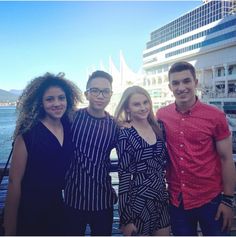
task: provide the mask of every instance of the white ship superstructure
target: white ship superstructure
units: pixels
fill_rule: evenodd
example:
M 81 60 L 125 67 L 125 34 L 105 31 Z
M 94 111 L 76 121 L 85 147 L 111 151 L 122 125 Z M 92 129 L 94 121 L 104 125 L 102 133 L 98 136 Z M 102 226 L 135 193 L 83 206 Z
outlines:
M 212 98 L 222 97 L 231 102 L 231 106 L 236 104 L 232 98 L 236 98 L 236 7 L 236 0 L 231 1 L 208 1 L 199 7 L 185 14 L 151 33 L 150 41 L 146 44 L 146 48 L 143 53 L 143 68 L 146 75 L 143 82 L 143 86 L 155 88 L 160 87 L 160 101 L 155 103 L 155 109 L 163 105 L 162 96 L 166 97 L 166 103 L 168 103 L 171 97 L 170 93 L 167 89 L 168 82 L 167 73 L 170 66 L 175 62 L 180 60 L 184 60 L 193 64 L 196 68 L 199 81 L 199 96 L 203 96 L 206 101 L 214 103 Z
M 161 107 L 174 101 L 174 97 L 168 87 L 168 71 L 171 65 L 176 62 L 182 60 L 190 62 L 195 66 L 199 83 L 198 94 L 201 99 L 210 104 L 213 104 L 226 112 L 233 133 L 234 145 L 234 153 L 236 153 L 236 0 L 220 0 L 216 1 L 210 0 L 205 0 L 202 5 L 184 14 L 178 18 L 150 33 L 150 40 L 146 44 L 146 48 L 143 52 L 143 60 L 142 73 L 134 73 L 127 65 L 121 52 L 120 55 L 120 67 L 118 70 L 110 58 L 109 71 L 113 76 L 114 81 L 113 86 L 114 93 L 108 110 L 113 113 L 122 93 L 127 86 L 134 85 L 140 85 L 149 91 L 153 101 L 154 111 Z
M 154 109 L 157 109 L 163 105 L 168 104 L 173 98 L 168 88 L 168 80 L 167 76 L 168 70 L 173 63 L 182 60 L 190 62 L 195 66 L 199 83 L 198 93 L 200 98 L 207 102 L 216 106 L 225 111 L 230 122 L 234 137 L 234 153 L 236 153 L 236 0 L 228 1 L 223 0 L 219 1 L 207 1 L 202 5 L 167 24 L 151 33 L 150 37 L 150 41 L 146 43 L 146 48 L 143 53 L 143 68 L 145 72 L 145 76 L 143 79 L 143 84 L 152 94 L 155 90 Z

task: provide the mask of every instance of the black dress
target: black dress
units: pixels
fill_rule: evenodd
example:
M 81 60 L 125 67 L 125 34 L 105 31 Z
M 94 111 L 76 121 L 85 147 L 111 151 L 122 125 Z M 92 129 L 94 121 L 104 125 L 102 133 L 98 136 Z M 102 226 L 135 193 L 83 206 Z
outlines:
M 64 124 L 64 140 L 62 146 L 54 135 L 40 121 L 36 126 L 26 133 L 23 136 L 28 154 L 27 162 L 25 171 L 21 186 L 21 197 L 18 212 L 17 235 L 63 235 L 63 220 L 64 208 L 62 190 L 64 186 L 65 173 L 68 168 L 72 155 L 73 150 L 72 147 L 69 126 Z

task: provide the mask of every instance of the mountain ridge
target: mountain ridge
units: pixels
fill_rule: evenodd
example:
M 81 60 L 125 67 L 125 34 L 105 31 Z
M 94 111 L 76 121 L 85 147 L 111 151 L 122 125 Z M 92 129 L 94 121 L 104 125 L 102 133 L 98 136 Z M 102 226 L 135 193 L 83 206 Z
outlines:
M 18 94 L 10 92 L 11 91 L 5 91 L 7 90 L 0 89 L 0 102 L 16 102 L 18 100 L 19 94 L 18 92 Z M 17 89 L 16 91 L 18 91 Z

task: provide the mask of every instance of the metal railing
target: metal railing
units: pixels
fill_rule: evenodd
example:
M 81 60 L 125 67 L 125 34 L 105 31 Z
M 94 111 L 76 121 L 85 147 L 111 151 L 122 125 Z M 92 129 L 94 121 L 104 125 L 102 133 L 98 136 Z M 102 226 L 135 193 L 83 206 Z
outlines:
M 6 195 L 7 191 L 8 180 L 8 176 L 5 176 L 3 179 L 0 189 L 0 216 L 2 215 L 3 207 L 4 209 Z M 122 235 L 120 230 L 119 227 L 119 221 L 118 208 L 118 204 L 115 204 L 114 207 L 114 216 L 112 230 L 112 236 L 118 236 Z M 117 175 L 118 167 L 118 160 L 112 160 L 111 165 L 111 170 L 110 168 L 111 174 L 116 173 Z M 232 228 L 231 233 L 232 236 L 236 235 L 236 209 L 235 207 L 234 212 L 235 215 Z M 116 191 L 118 190 L 118 184 L 119 186 L 118 180 L 116 180 L 112 182 L 112 184 Z M 85 235 L 89 235 L 90 231 L 89 232 L 89 227 L 87 227 L 86 232 L 87 234 Z M 199 230 L 199 235 L 201 235 L 200 228 Z M 236 161 L 236 153 L 235 155 L 235 163 Z M 235 193 L 235 198 L 236 196 L 236 191 Z

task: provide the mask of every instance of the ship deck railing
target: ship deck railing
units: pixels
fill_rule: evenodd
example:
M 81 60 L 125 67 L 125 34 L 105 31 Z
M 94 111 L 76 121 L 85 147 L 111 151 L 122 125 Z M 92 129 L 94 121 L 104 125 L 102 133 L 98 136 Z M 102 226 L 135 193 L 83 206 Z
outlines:
M 226 94 L 224 93 L 226 92 L 219 92 L 207 91 L 209 92 L 204 92 L 202 96 L 203 96 L 204 99 L 211 98 L 226 98 L 224 97 L 229 98 L 236 98 L 236 92 L 230 92 Z

